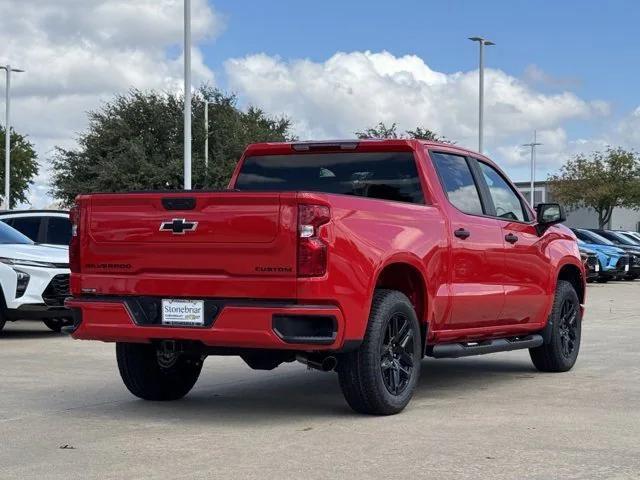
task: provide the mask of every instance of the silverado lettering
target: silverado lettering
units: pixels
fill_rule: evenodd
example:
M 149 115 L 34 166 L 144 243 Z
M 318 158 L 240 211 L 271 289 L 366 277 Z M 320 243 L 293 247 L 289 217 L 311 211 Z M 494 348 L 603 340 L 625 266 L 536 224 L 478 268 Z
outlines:
M 559 204 L 539 204 L 535 212 L 496 164 L 483 155 L 450 144 L 402 139 L 257 144 L 247 147 L 226 191 L 171 192 L 171 199 L 189 198 L 189 223 L 199 228 L 188 235 L 169 235 L 157 226 L 167 224 L 166 192 L 79 195 L 71 216 L 75 228 L 70 247 L 72 296 L 66 304 L 77 311 L 72 337 L 114 342 L 123 382 L 134 395 L 147 400 L 169 400 L 184 397 L 197 381 L 205 355 L 237 353 L 253 369 L 269 370 L 296 359 L 312 368 L 336 372 L 346 400 L 355 411 L 373 414 L 399 413 L 409 403 L 418 381 L 423 357 L 450 358 L 527 348 L 538 371 L 567 371 L 575 364 L 579 352 L 586 274 L 574 234 L 560 223 L 566 218 Z M 183 224 L 172 219 L 171 227 L 182 232 Z M 159 305 L 177 305 L 164 311 Z M 258 280 L 255 273 L 269 273 Z M 93 295 L 82 295 L 90 287 Z

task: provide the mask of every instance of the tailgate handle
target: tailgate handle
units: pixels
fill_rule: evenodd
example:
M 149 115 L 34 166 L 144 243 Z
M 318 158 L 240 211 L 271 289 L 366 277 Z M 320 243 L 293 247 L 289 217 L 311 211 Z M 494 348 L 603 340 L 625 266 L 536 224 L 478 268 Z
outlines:
M 196 199 L 191 197 L 183 198 L 185 197 L 178 197 L 176 198 L 162 198 L 162 203 L 163 207 L 167 210 L 193 210 L 196 205 Z

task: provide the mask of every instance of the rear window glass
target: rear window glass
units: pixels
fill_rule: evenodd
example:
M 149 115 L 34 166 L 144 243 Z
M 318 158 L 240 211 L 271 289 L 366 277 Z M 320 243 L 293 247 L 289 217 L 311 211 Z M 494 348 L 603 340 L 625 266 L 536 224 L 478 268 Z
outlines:
M 350 195 L 396 201 L 423 204 L 424 199 L 413 154 L 408 152 L 378 152 L 374 153 L 337 153 L 274 155 L 246 157 L 235 185 L 237 190 L 260 191 L 309 191 Z

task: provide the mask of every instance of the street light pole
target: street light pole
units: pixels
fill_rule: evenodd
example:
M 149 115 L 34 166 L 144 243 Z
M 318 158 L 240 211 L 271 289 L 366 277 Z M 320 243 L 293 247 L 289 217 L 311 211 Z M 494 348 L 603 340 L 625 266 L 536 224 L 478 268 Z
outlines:
M 483 152 L 484 106 L 484 45 L 490 46 L 496 44 L 493 42 L 480 37 L 469 37 L 470 40 L 479 43 L 479 114 L 478 137 L 478 149 L 479 153 Z
M 11 75 L 12 72 L 24 72 L 24 70 L 13 68 L 10 65 L 0 66 L 0 69 L 6 70 L 6 87 L 5 120 L 5 167 L 4 204 L 4 208 L 9 211 L 11 206 L 10 199 L 10 132 L 11 128 L 10 119 L 10 97 Z
M 191 158 L 191 143 L 192 139 L 191 126 L 191 0 L 184 0 L 184 128 L 184 190 L 191 190 L 192 171 Z
M 535 154 L 536 146 L 542 145 L 542 143 L 537 142 L 537 131 L 534 130 L 533 142 L 526 144 L 522 145 L 526 147 L 530 147 L 531 151 L 531 158 L 530 162 L 531 166 L 530 191 L 530 203 L 531 207 L 534 207 L 534 198 L 535 176 Z
M 209 103 L 206 99 L 204 102 L 204 113 L 205 135 L 205 149 L 204 153 L 205 163 L 205 172 L 208 172 L 208 148 L 209 142 L 208 107 Z

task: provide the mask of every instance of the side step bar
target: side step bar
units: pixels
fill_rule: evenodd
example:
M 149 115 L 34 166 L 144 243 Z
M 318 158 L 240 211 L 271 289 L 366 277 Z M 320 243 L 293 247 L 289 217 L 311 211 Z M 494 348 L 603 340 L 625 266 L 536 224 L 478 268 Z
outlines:
M 538 334 L 526 335 L 528 336 L 495 339 L 476 342 L 454 343 L 434 345 L 430 355 L 435 358 L 455 358 L 507 351 L 537 347 L 543 344 L 543 337 Z

